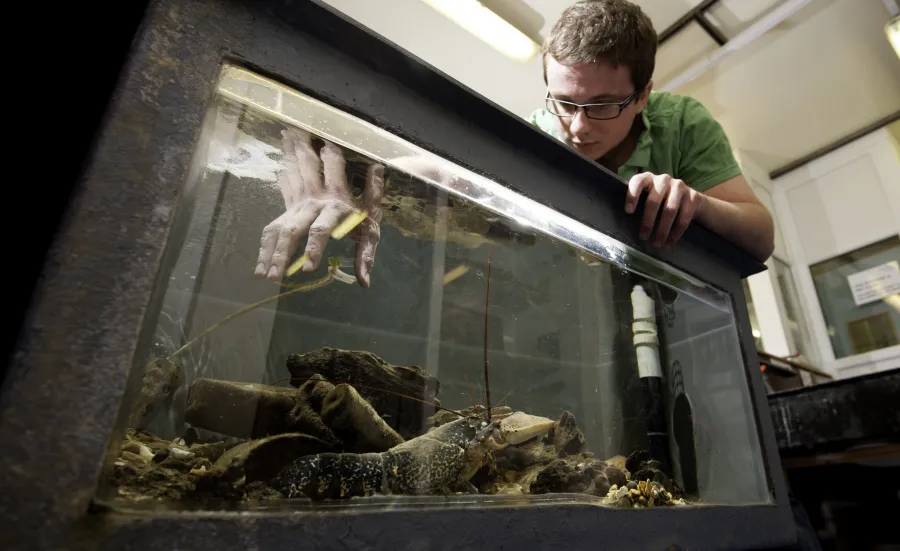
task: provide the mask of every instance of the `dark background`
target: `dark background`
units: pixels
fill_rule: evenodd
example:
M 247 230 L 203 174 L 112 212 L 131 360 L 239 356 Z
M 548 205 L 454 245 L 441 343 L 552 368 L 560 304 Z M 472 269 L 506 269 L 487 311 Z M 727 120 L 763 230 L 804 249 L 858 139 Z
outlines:
M 38 113 L 37 121 L 29 120 L 27 125 L 7 122 L 11 135 L 24 126 L 27 130 L 24 138 L 14 139 L 31 159 L 18 159 L 19 152 L 13 153 L 30 174 L 37 172 L 39 176 L 7 178 L 4 223 L 4 242 L 7 256 L 3 316 L 0 381 L 4 379 L 22 319 L 26 312 L 46 255 L 83 167 L 83 162 L 116 83 L 129 47 L 148 3 L 144 0 L 114 3 L 63 3 L 58 5 L 32 4 L 31 13 L 9 14 L 7 32 L 18 26 L 23 40 L 13 48 L 6 49 L 18 87 L 8 88 L 7 121 L 13 121 L 21 113 Z

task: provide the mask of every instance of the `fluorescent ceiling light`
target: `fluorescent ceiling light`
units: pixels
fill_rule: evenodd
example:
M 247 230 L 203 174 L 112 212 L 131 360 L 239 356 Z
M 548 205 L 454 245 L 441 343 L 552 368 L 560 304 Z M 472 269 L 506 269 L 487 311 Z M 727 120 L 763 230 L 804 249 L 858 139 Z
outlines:
M 900 16 L 897 16 L 887 24 L 885 30 L 888 38 L 896 54 L 900 57 Z
M 539 49 L 538 45 L 515 27 L 476 0 L 422 0 L 427 4 L 508 57 L 524 63 L 534 58 Z

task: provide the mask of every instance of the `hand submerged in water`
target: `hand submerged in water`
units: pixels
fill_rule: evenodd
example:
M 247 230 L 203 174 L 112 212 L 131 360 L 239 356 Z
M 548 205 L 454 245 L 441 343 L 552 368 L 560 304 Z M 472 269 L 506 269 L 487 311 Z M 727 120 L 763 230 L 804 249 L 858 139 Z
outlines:
M 354 198 L 347 182 L 344 157 L 340 148 L 327 142 L 318 155 L 312 148 L 309 134 L 300 129 L 282 131 L 283 159 L 284 167 L 278 179 L 287 211 L 264 228 L 255 275 L 277 281 L 282 278 L 303 236 L 309 235 L 304 253 L 309 259 L 302 267 L 303 271 L 313 271 L 318 267 L 331 232 L 350 215 L 364 210 L 368 216 L 348 234 L 356 241 L 355 274 L 360 286 L 369 286 L 376 249 L 380 239 L 381 203 L 384 187 L 384 167 L 378 163 L 369 166 L 362 198 Z

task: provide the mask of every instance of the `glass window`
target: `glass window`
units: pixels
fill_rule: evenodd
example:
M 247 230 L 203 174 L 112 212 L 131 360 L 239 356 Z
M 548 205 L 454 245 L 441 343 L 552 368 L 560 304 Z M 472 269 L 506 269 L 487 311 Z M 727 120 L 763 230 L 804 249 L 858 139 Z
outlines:
M 799 306 L 799 296 L 794 283 L 790 265 L 778 259 L 773 257 L 773 265 L 783 308 L 784 315 L 795 353 L 803 356 L 808 360 L 812 360 L 811 351 L 812 353 L 811 343 L 805 319 Z
M 752 334 L 756 348 L 759 350 L 765 350 L 763 343 L 762 335 L 757 318 L 751 290 L 748 282 L 745 278 L 742 282 L 743 291 L 745 296 L 750 320 Z
M 810 268 L 820 305 L 822 309 L 835 357 L 840 358 L 881 349 L 900 344 L 900 266 L 900 237 L 894 236 L 811 266 Z
M 124 416 L 128 425 L 99 496 L 120 505 L 161 500 L 199 507 L 295 497 L 299 506 L 324 498 L 344 504 L 384 506 L 416 494 L 427 505 L 430 496 L 477 504 L 547 494 L 609 506 L 648 507 L 771 502 L 729 295 L 480 175 L 434 155 L 356 117 L 236 66 L 226 66 L 198 142 L 194 168 L 173 226 L 155 303 L 150 305 Z

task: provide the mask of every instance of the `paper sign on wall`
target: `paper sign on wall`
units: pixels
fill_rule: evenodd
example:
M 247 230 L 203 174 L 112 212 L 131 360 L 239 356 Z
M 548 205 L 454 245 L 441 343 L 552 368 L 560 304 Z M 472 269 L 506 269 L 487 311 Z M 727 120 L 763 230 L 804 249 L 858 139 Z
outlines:
M 891 261 L 884 264 L 847 276 L 848 283 L 857 306 L 873 302 L 894 294 L 900 293 L 900 263 L 896 261 Z

